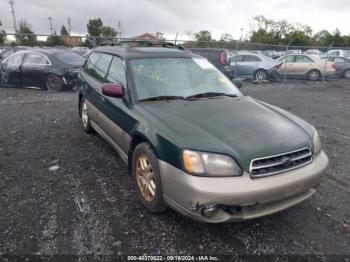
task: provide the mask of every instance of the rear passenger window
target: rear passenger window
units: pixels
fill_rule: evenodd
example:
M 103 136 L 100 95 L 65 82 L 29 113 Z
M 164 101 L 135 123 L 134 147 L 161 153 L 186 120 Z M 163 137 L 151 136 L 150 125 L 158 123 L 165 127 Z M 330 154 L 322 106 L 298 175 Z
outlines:
M 123 86 L 126 86 L 126 76 L 123 61 L 118 57 L 114 56 L 111 64 L 109 70 L 107 77 L 108 82 L 114 83 L 118 83 L 119 82 L 123 84 Z
M 262 61 L 257 57 L 252 55 L 248 55 L 244 56 L 244 61 L 247 62 L 258 62 Z
M 110 64 L 112 59 L 112 56 L 107 54 L 101 53 L 92 53 L 90 56 L 85 68 L 85 71 L 93 77 L 102 82 L 106 82 L 106 77 L 105 79 Z

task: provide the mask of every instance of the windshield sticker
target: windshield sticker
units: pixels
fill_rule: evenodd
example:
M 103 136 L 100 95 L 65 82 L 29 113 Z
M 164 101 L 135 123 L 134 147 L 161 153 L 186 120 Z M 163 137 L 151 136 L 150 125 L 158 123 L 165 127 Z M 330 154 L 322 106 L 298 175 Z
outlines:
M 203 69 L 213 69 L 215 68 L 208 60 L 199 58 L 193 58 L 193 61 Z

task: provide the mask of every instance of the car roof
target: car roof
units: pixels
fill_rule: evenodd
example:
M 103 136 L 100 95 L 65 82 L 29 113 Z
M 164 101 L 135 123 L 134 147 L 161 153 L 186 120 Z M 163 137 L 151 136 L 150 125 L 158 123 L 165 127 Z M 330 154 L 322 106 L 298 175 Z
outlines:
M 66 50 L 54 48 L 32 48 L 32 49 L 20 51 L 19 52 L 25 53 L 32 52 L 36 52 L 41 53 L 47 55 L 55 55 L 65 53 L 69 53 L 76 54 L 78 53 L 68 50 Z
M 186 50 L 177 49 L 173 48 L 155 47 L 136 47 L 114 46 L 101 46 L 94 49 L 93 51 L 111 54 L 119 56 L 127 60 L 137 58 L 151 58 L 180 57 L 185 58 L 198 57 L 198 56 Z

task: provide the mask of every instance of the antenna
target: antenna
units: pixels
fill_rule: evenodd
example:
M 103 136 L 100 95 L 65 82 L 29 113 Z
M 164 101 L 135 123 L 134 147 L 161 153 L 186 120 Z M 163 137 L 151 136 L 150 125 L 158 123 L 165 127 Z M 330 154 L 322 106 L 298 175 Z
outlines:
M 13 22 L 13 25 L 15 33 L 17 33 L 17 26 L 15 13 L 14 8 L 14 4 L 13 0 L 10 0 L 9 2 L 11 6 L 11 10 Z

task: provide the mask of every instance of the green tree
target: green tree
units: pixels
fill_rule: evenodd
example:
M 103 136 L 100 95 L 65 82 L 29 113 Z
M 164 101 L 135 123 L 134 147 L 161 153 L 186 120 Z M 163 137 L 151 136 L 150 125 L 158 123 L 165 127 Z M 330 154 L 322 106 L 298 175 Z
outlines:
M 331 45 L 333 41 L 333 37 L 331 33 L 328 31 L 326 30 L 322 30 L 318 32 L 314 35 L 314 40 L 315 40 L 317 45 L 320 46 L 327 46 Z
M 65 26 L 63 24 L 60 31 L 61 36 L 62 35 L 69 35 L 69 34 Z
M 213 45 L 214 44 L 210 42 L 213 41 L 211 34 L 211 32 L 207 30 L 202 30 L 196 33 L 195 34 L 195 38 L 197 42 L 196 45 L 199 47 L 212 47 Z
M 54 34 L 48 37 L 46 41 L 46 44 L 49 46 L 55 46 L 62 45 L 63 43 L 60 38 L 57 34 L 55 30 L 54 33 Z
M 34 46 L 36 43 L 37 38 L 33 31 L 32 32 L 30 24 L 23 20 L 19 21 L 19 25 L 18 34 L 16 34 L 16 41 L 17 45 L 32 46 Z
M 102 26 L 104 27 L 101 27 L 100 31 L 100 35 L 103 37 L 110 38 L 115 38 L 117 36 L 118 32 L 114 29 L 112 27 L 106 26 Z
M 3 45 L 5 42 L 6 38 L 6 34 L 5 30 L 3 30 L 0 28 L 0 45 Z M 1 20 L 0 22 L 0 27 L 2 26 Z
M 101 30 L 103 26 L 103 23 L 101 19 L 100 18 L 96 18 L 94 19 L 90 19 L 87 25 L 87 29 L 89 37 L 90 36 L 101 36 Z

